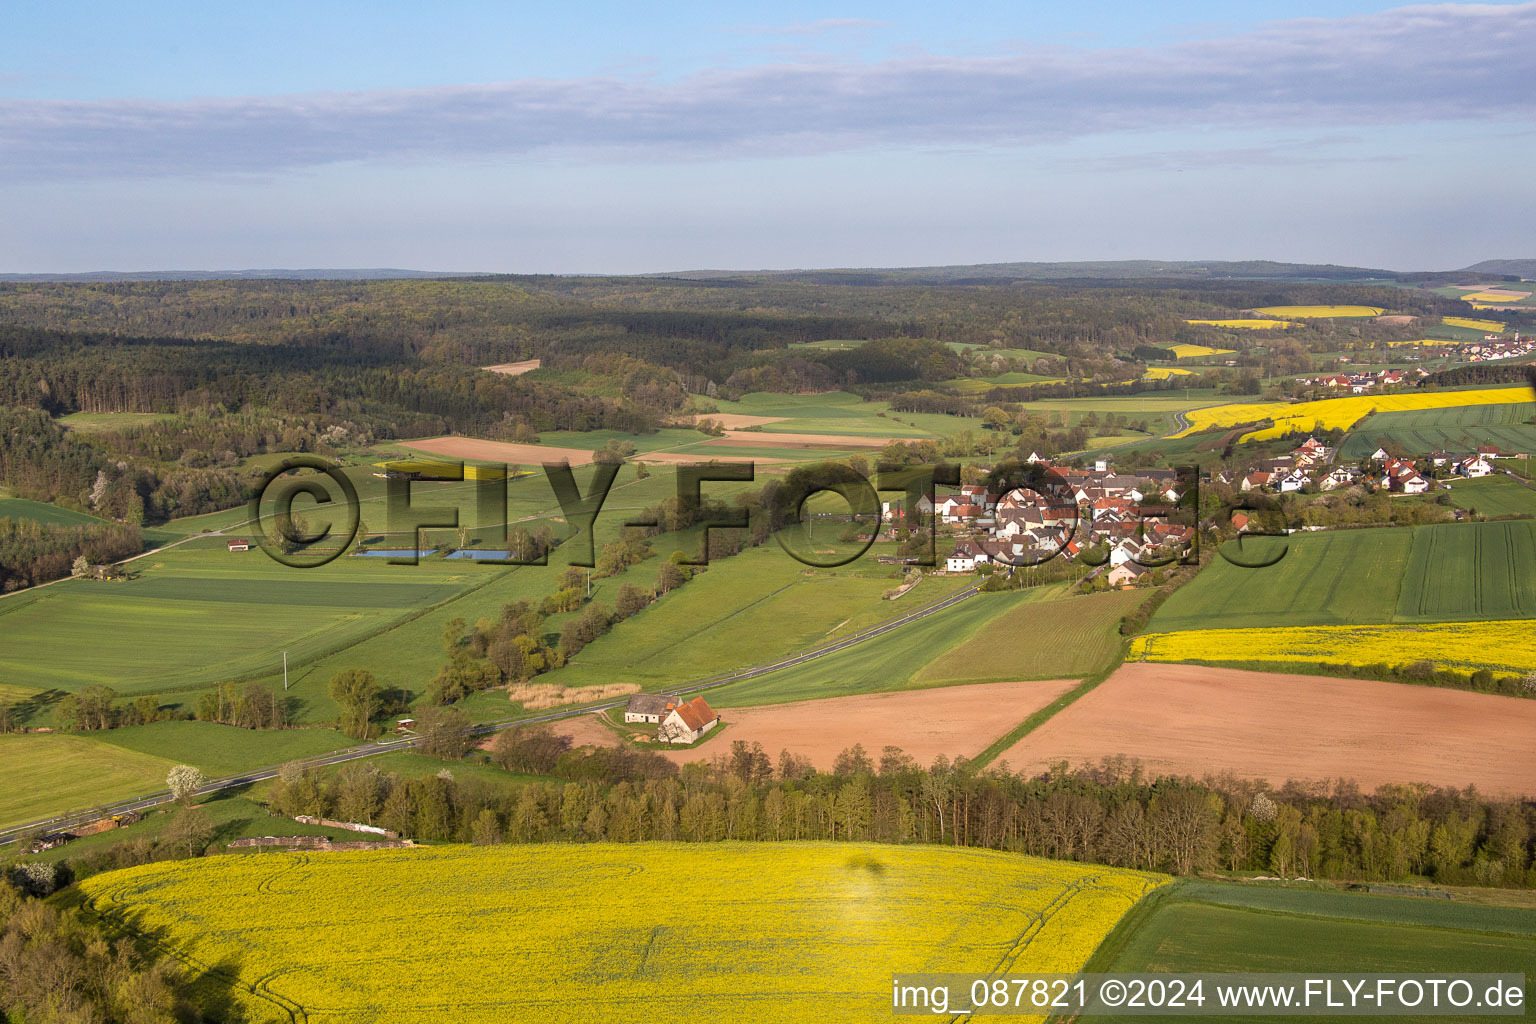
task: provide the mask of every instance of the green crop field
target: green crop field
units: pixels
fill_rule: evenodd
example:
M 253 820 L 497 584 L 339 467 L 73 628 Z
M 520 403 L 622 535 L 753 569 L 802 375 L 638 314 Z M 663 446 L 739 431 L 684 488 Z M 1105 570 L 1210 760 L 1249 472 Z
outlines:
M 1157 632 L 1197 629 L 1510 619 L 1536 616 L 1536 524 L 1529 520 L 1327 532 L 1248 542 L 1244 550 L 1261 553 L 1286 545 L 1287 553 L 1272 567 L 1244 568 L 1217 557 L 1190 583 L 1174 593 L 1155 615 L 1149 628 Z
M 1395 974 L 1469 972 L 1528 973 L 1536 958 L 1536 911 L 1458 904 L 1440 900 L 1194 881 L 1163 889 L 1126 917 L 1090 962 L 1089 970 L 1111 972 L 1354 972 Z M 1322 1018 L 1243 1015 L 1243 1021 L 1291 1021 Z M 1119 1015 L 1084 1017 L 1094 1021 L 1120 1020 Z
M 69 429 L 87 432 L 91 431 L 116 430 L 177 418 L 172 414 L 164 413 L 133 413 L 129 412 L 99 413 L 78 412 L 59 417 L 58 422 Z
M 93 740 L 113 747 L 178 761 L 196 766 L 211 778 L 314 756 L 350 746 L 356 743 L 341 733 L 323 729 L 252 730 L 203 721 L 170 721 L 107 730 L 91 734 Z
M 298 702 L 298 721 L 325 721 L 336 713 L 327 693 L 328 678 L 346 667 L 369 668 L 385 683 L 419 695 L 446 659 L 439 640 L 443 624 L 452 618 L 495 620 L 503 603 L 525 598 L 536 600 L 553 591 L 560 566 L 569 560 L 568 549 L 556 549 L 549 567 L 501 567 L 427 557 L 417 566 L 393 566 L 385 559 L 342 557 L 319 569 L 294 569 L 269 560 L 262 552 L 228 553 L 223 537 L 191 539 L 131 563 L 140 578 L 120 582 L 70 581 L 0 599 L 0 628 L 11 642 L 0 648 L 0 678 L 23 691 L 72 690 L 103 682 L 125 695 L 156 694 L 186 703 L 194 692 L 224 680 L 250 678 L 281 688 L 283 651 L 288 651 L 290 696 Z M 626 470 L 611 492 L 595 530 L 597 546 L 617 538 L 628 513 L 655 504 L 676 492 L 672 474 L 659 472 L 641 481 Z M 512 483 L 507 515 L 516 521 L 558 512 L 558 503 L 541 473 Z M 473 483 L 413 484 L 412 499 L 417 506 L 458 505 L 473 523 Z M 352 471 L 370 535 L 386 529 L 382 483 L 367 467 Z M 184 536 L 243 522 L 247 512 L 237 509 L 167 525 Z M 726 498 L 750 484 L 710 483 L 706 492 Z M 649 585 L 656 572 L 653 560 L 624 577 Z M 586 488 L 592 470 L 576 469 L 577 483 Z M 403 535 L 375 546 L 410 545 Z M 660 537 L 664 555 L 673 542 Z
M 143 573 L 139 579 L 118 582 L 68 581 L 0 601 L 0 627 L 10 641 L 0 651 L 0 674 L 13 683 L 43 689 L 77 690 L 96 683 L 109 684 L 123 694 L 165 693 L 202 688 L 222 680 L 263 673 L 281 664 L 282 651 L 299 662 L 449 598 L 475 580 L 477 567 L 430 559 L 413 568 L 390 566 L 382 559 L 341 558 L 319 569 L 297 570 L 274 562 L 258 551 L 230 554 L 220 539 L 190 542 L 134 563 Z
M 1513 515 L 1536 515 L 1536 488 L 1506 476 L 1492 476 L 1484 478 L 1454 481 L 1450 492 L 1453 502 L 1459 507 L 1471 510 L 1484 517 L 1495 517 Z
M 735 401 L 717 400 L 718 412 L 770 417 L 785 417 L 781 421 L 764 425 L 762 433 L 815 433 L 918 438 L 932 436 L 928 431 L 903 426 L 880 414 L 889 412 L 889 404 L 882 402 L 866 402 L 859 396 L 840 392 L 814 395 L 788 395 L 773 393 L 750 393 Z M 954 417 L 938 417 L 955 423 Z
M 973 377 L 960 378 L 944 382 L 944 386 L 965 395 L 974 396 L 984 394 L 997 387 L 1015 387 L 1038 383 L 1052 383 L 1061 382 L 1064 378 L 1043 376 L 1024 372 L 1007 372 L 983 378 Z
M 872 640 L 801 665 L 709 691 L 710 705 L 724 707 L 779 703 L 836 696 L 986 681 L 1069 678 L 1090 673 L 1108 664 L 1118 650 L 1119 639 L 1113 634 L 1121 615 L 1144 595 L 1110 595 L 1066 598 L 1060 585 L 994 594 L 980 594 Z
M 844 843 L 646 843 L 519 845 L 222 857 L 135 867 L 86 878 L 74 898 L 86 912 L 145 933 L 207 971 L 206 984 L 224 983 L 251 1017 L 412 1024 L 574 1020 L 723 1021 L 827 1020 L 889 1020 L 891 974 L 902 971 L 1069 972 L 1083 965 L 1106 932 L 1163 876 L 982 850 Z M 686 899 L 658 899 L 656 886 L 694 878 Z
M 1536 523 L 1524 521 L 1416 528 L 1394 622 L 1524 618 L 1536 613 Z
M 177 761 L 103 744 L 83 736 L 35 733 L 24 735 L 0 735 L 0 764 L 6 765 L 0 785 L 0 824 L 23 822 L 108 803 L 165 788 L 166 774 Z
M 1353 462 L 1370 456 L 1378 447 L 1394 441 L 1415 456 L 1443 450 L 1456 454 L 1471 454 L 1479 445 L 1497 445 L 1504 451 L 1536 453 L 1536 401 L 1376 413 L 1363 420 L 1340 447 L 1339 458 L 1345 462 Z
M 56 505 L 16 498 L 0 497 L 0 518 L 8 518 L 14 520 L 31 520 L 50 525 L 75 526 L 101 524 L 106 521 L 89 514 L 62 508 Z
M 986 358 L 993 356 L 1015 359 L 1024 359 L 1032 362 L 1041 358 L 1058 358 L 1055 354 L 1038 350 L 1019 348 L 993 348 L 975 343 L 961 342 L 946 342 L 945 344 L 956 351 L 969 353 L 975 357 Z
M 1022 603 L 978 629 L 965 643 L 955 646 L 925 666 L 912 678 L 918 683 L 999 681 L 1047 677 L 1072 678 L 1090 675 L 1109 665 L 1119 652 L 1122 641 L 1117 629 L 1122 618 L 1148 598 L 1147 591 L 1119 591 L 1110 593 L 1049 599 Z
M 781 657 L 854 633 L 942 598 L 969 582 L 951 578 L 929 577 L 897 601 L 882 600 L 882 594 L 899 584 L 890 567 L 873 562 L 874 551 L 846 567 L 813 570 L 793 559 L 775 543 L 714 563 L 708 570 L 582 650 L 569 666 L 540 679 L 572 686 L 634 681 L 649 690 L 688 680 L 703 678 Z

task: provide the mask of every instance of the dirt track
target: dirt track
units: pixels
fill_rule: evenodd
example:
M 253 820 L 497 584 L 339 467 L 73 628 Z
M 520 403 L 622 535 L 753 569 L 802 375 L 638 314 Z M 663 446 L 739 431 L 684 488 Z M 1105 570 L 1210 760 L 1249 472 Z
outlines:
M 722 709 L 721 733 L 695 748 L 663 752 L 676 763 L 707 760 L 728 752 L 733 741 L 758 742 L 775 762 L 783 748 L 808 759 L 818 768 L 829 769 L 839 753 L 859 742 L 876 763 L 885 745 L 898 746 L 925 766 L 938 755 L 971 757 L 1077 682 L 1055 680 L 971 685 L 842 697 L 765 706 Z M 617 743 L 617 739 L 604 725 L 582 718 L 554 723 L 551 728 L 579 743 Z
M 1003 754 L 1015 770 L 1042 768 L 1063 758 L 1078 766 L 1117 753 L 1141 760 L 1150 771 L 1200 776 L 1225 772 L 1272 782 L 1353 779 L 1366 791 L 1385 783 L 1425 782 L 1453 786 L 1475 785 L 1486 795 L 1536 795 L 1536 700 L 1375 681 L 1261 673 L 1183 665 L 1131 663 Z
M 404 447 L 462 459 L 519 464 L 568 461 L 573 466 L 589 464 L 593 461 L 593 452 L 587 450 L 540 445 L 500 442 L 464 437 L 447 436 L 402 443 Z
M 483 367 L 487 371 L 513 376 L 519 375 L 541 368 L 541 359 L 532 359 L 523 361 Z
M 783 421 L 787 417 L 773 416 L 764 416 L 735 413 L 707 413 L 690 416 L 691 421 L 696 424 L 704 420 L 711 420 L 728 430 L 756 426 L 760 426 Z

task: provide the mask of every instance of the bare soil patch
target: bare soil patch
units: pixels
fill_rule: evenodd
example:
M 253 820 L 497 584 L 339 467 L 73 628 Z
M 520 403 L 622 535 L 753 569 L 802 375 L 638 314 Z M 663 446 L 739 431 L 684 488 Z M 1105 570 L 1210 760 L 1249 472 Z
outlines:
M 688 417 L 689 421 L 695 424 L 707 419 L 715 422 L 723 428 L 730 429 L 736 429 L 755 426 L 760 426 L 783 421 L 787 417 L 767 416 L 733 413 L 704 413 Z
M 1001 755 L 1016 769 L 1040 769 L 1063 759 L 1080 766 L 1119 753 L 1141 761 L 1150 772 L 1200 776 L 1225 772 L 1271 782 L 1353 779 L 1368 791 L 1384 783 L 1422 782 L 1455 787 L 1474 785 L 1487 795 L 1536 795 L 1536 701 L 1424 686 L 1170 664 L 1130 663 Z
M 514 376 L 523 374 L 540 368 L 541 364 L 540 358 L 522 361 L 481 367 L 488 371 Z
M 1395 314 L 1391 315 L 1382 315 L 1375 317 L 1375 322 L 1396 325 L 1404 325 L 1412 322 L 1417 318 L 1411 315 L 1406 315 Z
M 777 464 L 789 460 L 743 456 L 736 456 L 692 453 L 658 452 L 648 452 L 631 456 L 630 461 L 652 464 L 696 464 L 714 461 L 725 463 L 742 463 Z
M 587 450 L 530 444 L 522 444 L 452 436 L 446 436 L 410 442 L 401 442 L 404 447 L 462 459 L 519 464 L 568 461 L 572 466 L 583 465 L 593 462 L 593 452 Z
M 997 738 L 1078 683 L 1074 679 L 983 684 L 862 695 L 722 710 L 722 731 L 698 747 L 662 752 L 676 763 L 704 760 L 726 753 L 734 740 L 760 744 L 775 762 L 783 748 L 808 759 L 819 769 L 829 769 L 840 752 L 858 743 L 877 763 L 884 745 L 898 746 L 925 766 L 939 755 L 974 757 Z M 618 744 L 614 731 L 583 717 L 551 723 L 553 729 L 578 743 Z

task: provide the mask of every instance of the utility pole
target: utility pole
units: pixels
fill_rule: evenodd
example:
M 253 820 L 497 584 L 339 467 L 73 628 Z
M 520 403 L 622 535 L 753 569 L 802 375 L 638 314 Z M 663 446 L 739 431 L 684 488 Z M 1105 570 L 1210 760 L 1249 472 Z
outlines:
M 286 691 L 289 687 L 287 655 L 286 649 L 283 653 L 284 690 Z

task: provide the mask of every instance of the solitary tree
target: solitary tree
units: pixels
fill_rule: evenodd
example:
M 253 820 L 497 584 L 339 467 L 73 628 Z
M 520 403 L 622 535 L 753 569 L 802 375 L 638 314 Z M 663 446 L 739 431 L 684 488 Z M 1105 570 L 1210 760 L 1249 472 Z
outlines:
M 371 721 L 382 709 L 382 689 L 375 676 L 370 671 L 359 669 L 348 669 L 334 675 L 329 683 L 329 693 L 340 709 L 340 724 L 343 732 L 355 738 L 366 738 Z
M 189 805 L 196 792 L 206 782 L 202 772 L 193 766 L 183 764 L 175 766 L 167 774 L 167 786 L 175 800 L 185 805 Z
M 164 841 L 172 847 L 183 849 L 188 857 L 194 856 L 207 847 L 215 834 L 212 822 L 208 815 L 202 811 L 190 808 L 183 808 L 171 821 L 164 834 Z

